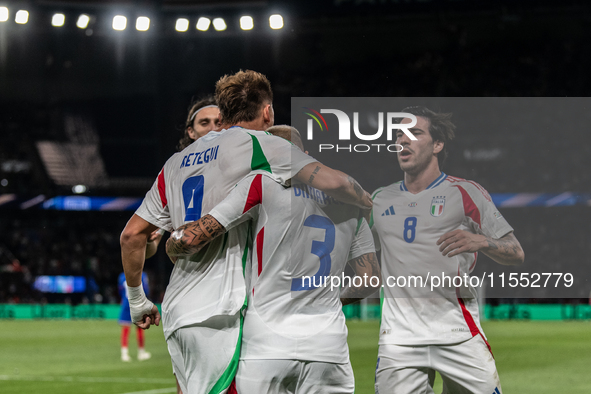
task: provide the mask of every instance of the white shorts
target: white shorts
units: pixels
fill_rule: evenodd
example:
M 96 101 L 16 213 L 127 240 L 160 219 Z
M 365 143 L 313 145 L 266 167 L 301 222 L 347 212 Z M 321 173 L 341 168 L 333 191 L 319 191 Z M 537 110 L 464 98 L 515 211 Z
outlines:
M 184 394 L 215 394 L 226 393 L 236 373 L 239 357 L 242 326 L 242 318 L 239 311 L 235 316 L 215 316 L 201 323 L 176 330 L 167 340 L 168 349 L 171 356 L 173 371 Z
M 238 371 L 236 375 L 236 389 L 238 394 L 252 394 L 256 393 L 279 394 L 353 394 L 355 388 L 353 371 L 350 363 L 340 364 L 292 360 L 240 360 Z
M 439 372 L 443 381 L 443 393 L 464 394 L 502 394 L 500 382 L 493 356 L 483 338 L 479 335 L 459 344 L 445 345 L 413 346 L 391 345 L 380 345 L 376 370 L 375 394 L 434 394 L 433 385 L 435 378 L 435 372 Z

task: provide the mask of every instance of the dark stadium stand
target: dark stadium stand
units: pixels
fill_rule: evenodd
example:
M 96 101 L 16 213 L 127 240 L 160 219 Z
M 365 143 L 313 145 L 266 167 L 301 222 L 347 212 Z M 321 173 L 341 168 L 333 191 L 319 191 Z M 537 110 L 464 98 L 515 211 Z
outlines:
M 223 74 L 247 67 L 263 72 L 270 78 L 275 94 L 276 123 L 290 123 L 290 97 L 542 97 L 587 96 L 591 90 L 588 18 L 589 6 L 547 1 L 532 9 L 520 3 L 511 7 L 485 2 L 481 8 L 446 7 L 430 12 L 421 6 L 394 8 L 388 12 L 356 11 L 351 5 L 335 12 L 330 20 L 302 9 L 292 19 L 291 34 L 260 40 L 241 37 L 235 31 L 201 40 L 179 38 L 171 34 L 161 35 L 148 48 L 143 40 L 129 41 L 114 51 L 110 34 L 99 31 L 93 36 L 69 32 L 45 35 L 40 26 L 20 37 L 16 31 L 6 29 L 9 45 L 1 49 L 0 170 L 0 196 L 13 193 L 26 196 L 69 194 L 72 185 L 55 183 L 37 147 L 37 141 L 70 142 L 64 121 L 69 115 L 85 117 L 94 128 L 106 178 L 89 189 L 89 194 L 142 197 L 166 159 L 173 153 L 190 97 L 211 92 L 215 81 Z M 0 208 L 0 245 L 18 258 L 23 270 L 13 273 L 5 261 L 0 272 L 0 303 L 55 301 L 29 287 L 36 275 L 80 275 L 95 278 L 99 293 L 70 297 L 69 302 L 116 302 L 116 276 L 121 270 L 118 237 L 130 213 L 24 211 Z M 444 172 L 478 181 L 492 193 L 536 193 L 587 192 L 591 183 L 591 140 L 583 128 L 572 130 L 565 125 L 544 129 L 532 127 L 529 119 L 512 119 L 522 126 L 516 136 L 460 128 Z M 527 263 L 560 270 L 560 261 L 576 261 L 589 266 L 590 243 L 589 207 L 562 208 L 512 208 L 504 211 L 524 247 Z M 162 252 L 146 264 L 154 283 L 152 298 L 160 299 L 171 267 Z M 360 182 L 369 189 L 380 184 L 369 175 Z M 202 53 L 208 53 L 207 62 L 202 61 Z M 7 57 L 5 51 L 19 53 Z

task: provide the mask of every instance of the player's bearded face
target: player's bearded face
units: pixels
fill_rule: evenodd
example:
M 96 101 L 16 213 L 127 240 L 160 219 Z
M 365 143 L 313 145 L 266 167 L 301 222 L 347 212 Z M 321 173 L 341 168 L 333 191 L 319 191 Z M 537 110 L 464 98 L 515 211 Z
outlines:
M 428 130 L 429 126 L 429 121 L 423 117 L 417 116 L 417 124 L 410 130 L 417 139 L 416 141 L 411 140 L 404 132 L 398 132 L 396 143 L 403 146 L 403 150 L 397 153 L 400 167 L 405 172 L 411 174 L 418 174 L 428 166 L 432 160 L 438 160 L 434 154 L 434 143 Z M 410 119 L 405 118 L 401 123 L 410 123 Z

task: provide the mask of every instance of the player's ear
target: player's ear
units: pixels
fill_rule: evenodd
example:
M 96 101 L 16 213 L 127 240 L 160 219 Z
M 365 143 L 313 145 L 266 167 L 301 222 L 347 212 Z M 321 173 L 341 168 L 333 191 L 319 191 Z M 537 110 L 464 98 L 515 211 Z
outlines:
M 433 148 L 433 153 L 436 154 L 440 153 L 443 150 L 444 146 L 444 142 L 440 141 L 434 141 Z
M 273 117 L 271 104 L 268 104 L 264 106 L 263 111 L 263 119 L 266 124 L 271 124 Z
M 186 130 L 187 135 L 193 140 L 196 140 L 197 138 L 197 134 L 193 127 L 189 126 Z

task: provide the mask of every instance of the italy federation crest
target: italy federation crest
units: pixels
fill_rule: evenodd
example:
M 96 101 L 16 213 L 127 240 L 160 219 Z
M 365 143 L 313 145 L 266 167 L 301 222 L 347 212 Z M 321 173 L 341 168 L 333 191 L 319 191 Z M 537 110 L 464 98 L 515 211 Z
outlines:
M 437 217 L 441 216 L 444 210 L 445 202 L 445 196 L 437 196 L 433 197 L 430 209 L 430 212 L 432 216 Z

